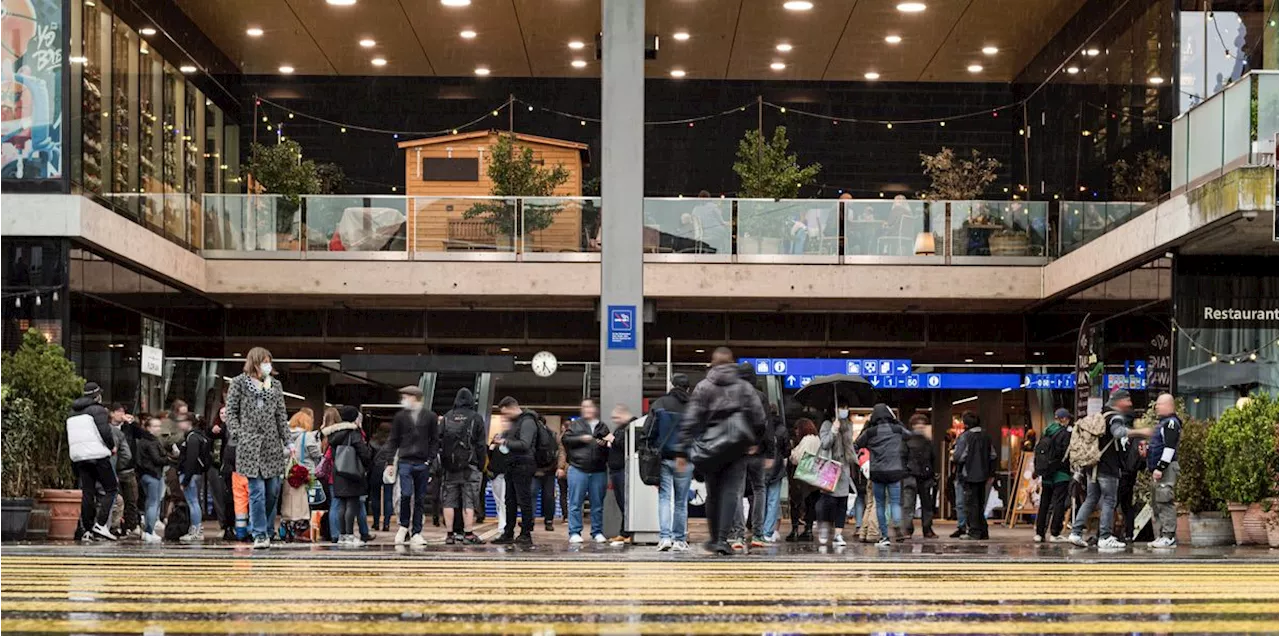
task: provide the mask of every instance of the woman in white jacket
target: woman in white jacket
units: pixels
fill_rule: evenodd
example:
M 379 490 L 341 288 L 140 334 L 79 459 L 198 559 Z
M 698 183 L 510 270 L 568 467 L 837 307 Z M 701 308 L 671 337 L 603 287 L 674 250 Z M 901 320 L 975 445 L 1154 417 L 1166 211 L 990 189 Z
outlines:
M 814 487 L 805 482 L 792 478 L 789 484 L 789 496 L 791 504 L 791 517 L 792 529 L 787 538 L 787 542 L 812 540 L 812 530 L 815 514 L 815 506 L 819 493 Z M 794 444 L 790 457 L 790 466 L 796 467 L 805 454 L 817 455 L 821 447 L 815 423 L 806 417 L 795 421 L 795 430 L 794 435 L 797 440 Z M 803 516 L 805 529 L 802 533 L 799 528 Z

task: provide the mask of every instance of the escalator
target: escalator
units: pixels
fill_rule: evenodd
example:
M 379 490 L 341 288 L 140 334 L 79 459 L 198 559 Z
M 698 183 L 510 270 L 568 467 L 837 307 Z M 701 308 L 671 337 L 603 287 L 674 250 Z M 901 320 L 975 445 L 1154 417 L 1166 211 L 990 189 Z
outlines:
M 476 394 L 480 374 L 464 372 L 440 372 L 435 374 L 434 389 L 429 401 L 430 407 L 437 415 L 442 415 L 453 408 L 454 401 L 459 389 L 466 388 Z M 486 412 L 483 404 L 478 409 L 482 414 Z

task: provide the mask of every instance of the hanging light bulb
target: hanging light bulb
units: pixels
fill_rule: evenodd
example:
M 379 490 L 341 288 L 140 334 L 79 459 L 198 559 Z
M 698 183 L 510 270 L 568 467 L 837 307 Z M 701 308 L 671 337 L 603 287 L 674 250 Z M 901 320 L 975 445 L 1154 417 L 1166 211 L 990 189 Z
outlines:
M 1210 356 L 1210 362 L 1217 362 L 1218 360 L 1218 356 L 1215 354 Z
M 1253 352 L 1249 354 L 1249 358 L 1252 362 L 1257 360 L 1257 352 Z
M 35 304 L 38 308 L 42 303 L 40 295 L 36 295 L 35 300 Z
M 52 294 L 52 300 L 53 302 L 57 302 L 59 300 L 59 296 L 57 291 L 55 289 Z
M 15 303 L 15 307 L 17 308 L 21 308 L 22 304 L 21 302 L 21 298 L 20 296 L 16 298 Z

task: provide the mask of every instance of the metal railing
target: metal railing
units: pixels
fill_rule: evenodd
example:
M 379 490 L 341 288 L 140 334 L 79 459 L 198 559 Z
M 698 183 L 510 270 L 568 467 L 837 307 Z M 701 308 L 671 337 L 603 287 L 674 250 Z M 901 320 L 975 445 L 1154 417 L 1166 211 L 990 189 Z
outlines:
M 1280 75 L 1273 70 L 1251 72 L 1187 111 L 1173 121 L 1171 172 L 1171 192 L 1176 195 L 1245 165 L 1275 165 L 1276 138 L 1280 117 L 1277 110 Z

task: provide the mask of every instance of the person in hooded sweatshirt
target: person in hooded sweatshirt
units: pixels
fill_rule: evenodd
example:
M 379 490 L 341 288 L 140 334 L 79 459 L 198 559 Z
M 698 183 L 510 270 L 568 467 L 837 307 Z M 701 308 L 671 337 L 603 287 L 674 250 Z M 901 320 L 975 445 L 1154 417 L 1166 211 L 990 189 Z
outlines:
M 415 546 L 426 546 L 426 539 L 421 535 L 428 492 L 428 482 L 431 471 L 431 463 L 435 462 L 439 453 L 439 441 L 438 420 L 435 414 L 423 404 L 423 391 L 418 386 L 408 385 L 399 390 L 402 408 L 393 418 L 392 429 L 385 451 L 395 456 L 398 452 L 397 473 L 399 478 L 400 496 L 399 528 L 394 540 L 397 545 L 409 543 Z
M 782 486 L 787 476 L 787 467 L 791 450 L 790 435 L 784 420 L 771 404 L 769 410 L 769 417 L 771 432 L 774 438 L 774 453 L 772 466 L 765 474 L 766 489 L 763 524 L 759 536 L 764 543 L 777 543 L 780 539 L 777 529 L 779 523 Z
M 137 434 L 137 456 L 136 463 L 140 484 L 145 495 L 142 538 L 145 543 L 159 543 L 163 540 L 154 530 L 159 517 L 160 507 L 165 495 L 164 474 L 171 462 L 159 439 L 162 429 L 161 419 L 155 416 L 146 418 L 146 425 Z
M 914 534 L 914 511 L 917 499 L 920 503 L 922 531 L 923 537 L 927 539 L 938 538 L 932 528 L 933 508 L 936 497 L 936 456 L 932 440 L 926 435 L 931 425 L 928 416 L 918 413 L 910 417 L 911 434 L 904 446 L 906 472 L 902 484 L 902 505 L 901 514 L 903 533 L 908 538 Z
M 498 404 L 500 415 L 510 423 L 510 427 L 492 440 L 498 444 L 498 451 L 506 456 L 506 526 L 501 536 L 492 543 L 499 545 L 518 543 L 527 547 L 533 544 L 532 534 L 534 522 L 534 508 L 532 498 L 532 481 L 534 469 L 534 453 L 537 436 L 537 413 L 522 408 L 514 397 L 506 396 Z M 519 536 L 514 536 L 517 509 L 521 517 Z
M 359 499 L 366 494 L 366 468 L 372 461 L 373 453 L 357 423 L 360 416 L 359 410 L 353 406 L 343 406 L 340 411 L 342 421 L 323 429 L 324 441 L 327 451 L 334 456 L 335 468 L 332 475 L 334 496 L 340 501 L 338 510 L 341 520 L 339 544 L 357 547 L 365 544 L 362 538 L 355 534 L 356 520 L 363 510 Z M 358 474 L 347 475 L 340 472 L 336 454 L 344 447 L 352 447 L 360 463 Z
M 881 537 L 877 544 L 880 548 L 890 546 L 890 534 L 895 541 L 902 541 L 900 516 L 902 503 L 901 496 L 901 480 L 906 474 L 903 458 L 903 446 L 910 433 L 900 423 L 886 404 L 878 403 L 873 408 L 871 416 L 855 444 L 858 449 L 868 449 L 870 455 L 869 476 L 876 507 L 876 515 Z
M 731 417 L 743 416 L 753 444 L 744 450 L 733 448 L 699 467 L 707 486 L 706 505 L 710 536 L 705 548 L 716 554 L 731 556 L 734 552 L 728 541 L 736 510 L 740 511 L 748 456 L 761 451 L 761 445 L 772 445 L 772 436 L 767 434 L 767 418 L 756 388 L 743 380 L 731 350 L 722 346 L 713 351 L 707 377 L 698 383 L 690 397 L 681 425 L 677 469 L 681 471 L 687 470 L 689 451 L 696 441 L 716 438 L 730 432 Z M 765 448 L 766 455 L 773 453 L 771 448 Z
M 673 374 L 670 391 L 652 403 L 649 414 L 648 441 L 650 447 L 659 449 L 662 464 L 658 489 L 659 551 L 687 551 L 688 494 L 691 486 L 692 474 L 690 470 L 678 471 L 676 463 L 680 422 L 689 400 L 689 377 L 684 374 Z
M 109 529 L 111 510 L 118 491 L 118 482 L 110 460 L 116 448 L 108 411 L 101 403 L 102 393 L 98 383 L 89 382 L 84 385 L 83 394 L 72 403 L 70 414 L 66 422 L 69 455 L 82 492 L 81 516 L 75 539 L 90 541 L 96 537 L 112 541 L 118 539 Z M 100 487 L 103 494 L 97 494 Z
M 736 509 L 730 544 L 735 551 L 743 550 L 749 539 L 750 547 L 759 548 L 764 546 L 761 533 L 763 523 L 766 492 L 765 474 L 770 470 L 765 468 L 765 463 L 775 460 L 771 451 L 753 453 L 748 455 L 745 481 L 743 490 L 748 502 L 750 533 L 748 537 L 747 519 L 741 506 Z M 757 376 L 753 365 L 743 362 L 739 367 L 739 371 L 744 381 L 753 387 L 757 387 Z M 768 447 L 772 448 L 772 430 L 767 424 L 765 435 L 770 443 Z M 757 394 L 763 406 L 768 402 L 765 394 L 757 388 Z
M 444 415 L 442 424 L 441 459 L 443 466 L 442 502 L 447 544 L 461 543 L 473 545 L 485 543 L 473 532 L 476 512 L 480 504 L 481 467 L 486 449 L 485 438 L 485 422 L 475 409 L 475 398 L 471 391 L 465 387 L 459 389 L 455 397 L 453 408 Z M 460 513 L 462 520 L 461 533 L 456 528 L 454 515 Z
M 980 418 L 975 413 L 967 411 L 960 417 L 966 430 L 956 441 L 953 460 L 957 468 L 957 478 L 964 492 L 964 504 L 966 508 L 966 534 L 960 535 L 962 540 L 985 540 L 989 538 L 985 510 L 987 498 L 987 489 L 994 476 L 996 465 L 996 453 L 987 434 L 983 431 Z

